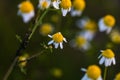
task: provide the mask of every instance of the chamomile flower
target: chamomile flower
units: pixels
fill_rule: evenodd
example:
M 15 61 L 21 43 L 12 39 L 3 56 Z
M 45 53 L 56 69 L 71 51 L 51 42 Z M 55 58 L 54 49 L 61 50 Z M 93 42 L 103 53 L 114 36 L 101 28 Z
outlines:
M 24 22 L 26 23 L 30 21 L 34 16 L 35 15 L 34 10 L 34 8 L 31 2 L 29 1 L 24 1 L 18 5 L 19 10 L 18 11 L 18 15 L 22 16 Z
M 53 32 L 53 28 L 51 24 L 45 23 L 40 26 L 40 30 L 39 30 L 42 35 L 47 35 Z
M 81 80 L 102 80 L 101 73 L 101 69 L 96 65 L 91 65 L 86 69 L 82 68 L 81 70 L 85 72 L 86 72 L 86 73 Z
M 110 37 L 112 41 L 113 42 L 117 44 L 120 44 L 120 32 L 117 30 L 113 30 L 110 35 Z
M 39 0 L 39 2 L 38 7 L 43 10 L 44 9 L 46 9 L 50 7 L 51 1 L 52 0 Z
M 72 5 L 73 8 L 71 10 L 71 15 L 74 16 L 80 16 L 82 13 L 86 5 L 84 0 L 74 0 L 73 3 L 73 7 Z
M 111 33 L 109 32 L 113 29 L 111 28 L 114 27 L 116 21 L 115 20 L 114 16 L 110 15 L 107 15 L 105 16 L 99 20 L 99 24 L 98 22 L 100 32 L 106 31 L 107 33 Z
M 65 16 L 66 16 L 67 13 L 70 12 L 72 4 L 71 5 L 71 0 L 62 0 L 60 6 L 61 4 L 62 15 Z
M 84 50 L 88 50 L 90 48 L 90 44 L 86 38 L 84 36 L 78 35 L 79 36 L 75 36 L 77 37 L 71 41 L 70 45 L 73 47 Z
M 100 66 L 101 64 L 105 64 L 106 67 L 111 66 L 112 62 L 114 66 L 116 63 L 115 59 L 115 55 L 113 51 L 111 49 L 107 49 L 105 50 L 101 50 L 101 53 L 99 57 L 97 58 L 101 58 L 99 62 Z
M 51 0 L 52 5 L 55 9 L 59 9 L 60 0 Z
M 51 36 L 52 35 L 49 35 L 47 36 L 51 38 L 54 39 L 50 41 L 49 40 L 48 45 L 53 44 L 54 44 L 55 48 L 59 48 L 58 47 L 60 44 L 60 48 L 63 49 L 63 41 L 68 42 L 66 40 L 61 33 L 62 32 L 59 32 L 55 33 L 55 34 Z
M 114 80 L 120 80 L 120 73 L 118 73 L 115 78 Z

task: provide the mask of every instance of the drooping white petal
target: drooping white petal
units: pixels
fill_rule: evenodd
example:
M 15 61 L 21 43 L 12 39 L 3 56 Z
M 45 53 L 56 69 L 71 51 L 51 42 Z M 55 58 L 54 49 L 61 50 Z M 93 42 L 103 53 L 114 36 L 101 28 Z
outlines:
M 63 38 L 63 41 L 67 42 L 66 38 Z
M 102 57 L 102 55 L 101 53 L 98 57 L 98 59 Z
M 112 61 L 115 66 L 116 63 L 115 58 L 112 58 Z
M 103 21 L 103 19 L 100 19 L 98 23 L 99 28 L 100 32 L 102 32 L 106 30 L 107 30 L 107 28 Z
M 63 49 L 63 44 L 64 43 L 60 42 L 60 48 Z
M 109 59 L 105 58 L 105 66 L 108 67 L 110 63 L 111 65 L 111 61 L 109 64 Z
M 63 9 L 62 7 L 62 15 L 65 16 L 67 15 L 68 11 L 67 9 Z
M 81 68 L 81 72 L 82 71 L 86 72 L 87 70 L 85 68 Z
M 105 59 L 105 57 L 102 57 L 99 62 L 100 65 L 104 63 Z
M 82 78 L 81 80 L 88 80 L 89 79 L 86 73 Z
M 111 31 L 112 29 L 113 28 L 109 27 L 106 32 L 108 35 Z
M 58 48 L 59 44 L 60 43 L 54 43 L 55 48 Z
M 31 13 L 22 13 L 21 11 L 21 15 L 22 17 L 24 22 L 26 23 L 30 21 L 34 16 L 34 14 L 35 16 L 34 11 L 29 12 Z
M 48 45 L 52 44 L 53 42 L 54 44 L 54 40 L 52 40 L 48 42 Z

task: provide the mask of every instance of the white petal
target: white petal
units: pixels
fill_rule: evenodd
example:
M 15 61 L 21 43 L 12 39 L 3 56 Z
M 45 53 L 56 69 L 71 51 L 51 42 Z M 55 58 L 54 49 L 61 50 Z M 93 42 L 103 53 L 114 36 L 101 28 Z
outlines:
M 85 68 L 81 68 L 81 72 L 82 71 L 86 72 L 87 70 Z
M 108 61 L 110 60 L 106 58 L 105 61 L 105 66 L 108 67 L 110 63 L 111 64 L 112 63 Z
M 108 28 L 106 32 L 107 32 L 108 35 L 111 31 L 113 29 L 111 28 L 112 27 Z
M 107 28 L 104 23 L 103 20 L 104 19 L 100 19 L 98 23 L 100 32 L 104 32 L 103 31 L 107 30 Z
M 96 80 L 102 80 L 102 77 L 100 75 L 99 78 Z
M 54 42 L 55 48 L 58 48 L 59 44 L 60 43 L 55 43 Z
M 63 49 L 63 43 L 61 41 L 60 46 L 60 48 Z
M 34 14 L 35 16 L 34 11 L 29 12 L 31 13 L 21 13 L 22 17 L 23 17 L 23 21 L 26 23 L 30 21 L 34 16 Z
M 81 16 L 82 12 L 83 11 L 79 11 L 71 9 L 71 16 Z
M 54 8 L 59 9 L 59 2 L 55 1 L 52 3 Z
M 101 53 L 98 57 L 98 59 L 102 57 L 102 55 Z
M 53 42 L 54 44 L 54 40 L 52 40 L 48 42 L 48 45 L 52 44 Z
M 48 37 L 52 38 L 51 34 L 50 36 L 49 34 Z
M 63 41 L 67 42 L 66 38 L 63 38 Z
M 115 66 L 116 63 L 115 58 L 112 58 L 112 61 Z
M 99 62 L 100 65 L 104 63 L 105 59 L 105 57 L 102 57 Z
M 86 73 L 82 78 L 81 80 L 88 80 L 89 79 Z
M 63 9 L 62 7 L 62 15 L 65 16 L 67 15 L 68 11 L 67 9 Z

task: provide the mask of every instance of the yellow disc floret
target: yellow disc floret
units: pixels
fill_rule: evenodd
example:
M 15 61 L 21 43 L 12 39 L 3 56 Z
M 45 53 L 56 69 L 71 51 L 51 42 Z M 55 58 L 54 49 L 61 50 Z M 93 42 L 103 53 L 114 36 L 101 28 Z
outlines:
M 43 1 L 45 2 L 41 2 L 43 3 L 41 4 L 43 8 L 47 8 L 48 4 L 48 2 L 47 1 Z
M 111 49 L 107 49 L 103 51 L 102 54 L 104 57 L 109 58 L 113 58 L 115 56 L 113 51 Z
M 83 11 L 86 5 L 84 0 L 74 0 L 73 2 L 73 6 L 76 10 L 80 10 Z
M 99 67 L 95 65 L 92 65 L 88 67 L 87 72 L 88 77 L 94 80 L 95 80 L 101 75 L 101 71 Z
M 80 36 L 75 38 L 77 39 L 75 40 L 76 44 L 78 47 L 82 47 L 86 42 L 86 39 L 84 37 Z
M 71 0 L 62 0 L 61 3 L 61 7 L 64 9 L 69 9 L 70 8 L 72 4 L 71 5 Z
M 46 23 L 47 24 L 43 24 L 40 29 L 40 33 L 44 35 L 47 35 L 51 33 L 52 31 L 53 30 L 51 25 Z
M 109 27 L 113 27 L 115 24 L 115 18 L 111 15 L 106 15 L 103 19 L 105 25 Z
M 20 11 L 24 13 L 28 13 L 32 11 L 33 9 L 34 11 L 34 8 L 31 2 L 29 1 L 23 1 L 20 5 Z
M 64 38 L 63 35 L 59 32 L 57 33 L 52 36 L 54 41 L 58 43 L 62 42 Z
M 115 80 L 120 80 L 120 73 L 118 73 L 115 78 Z
M 86 30 L 96 31 L 97 26 L 95 22 L 93 21 L 89 21 L 84 25 L 86 26 L 84 26 Z

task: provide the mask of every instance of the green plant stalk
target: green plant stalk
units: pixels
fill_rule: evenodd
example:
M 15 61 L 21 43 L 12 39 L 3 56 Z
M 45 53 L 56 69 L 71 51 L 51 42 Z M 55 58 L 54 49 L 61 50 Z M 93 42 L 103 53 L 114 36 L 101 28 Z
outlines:
M 103 80 L 106 80 L 107 72 L 108 67 L 105 67 L 104 73 L 104 77 Z
M 13 69 L 15 65 L 18 60 L 18 57 L 20 56 L 16 56 L 8 69 L 8 70 L 5 75 L 4 74 L 3 80 L 7 80 L 9 76 L 13 70 Z M 37 28 L 42 22 L 42 20 L 48 11 L 48 8 L 41 16 L 38 21 L 34 26 L 32 30 L 32 32 L 28 38 L 28 40 L 30 40 L 35 32 Z

